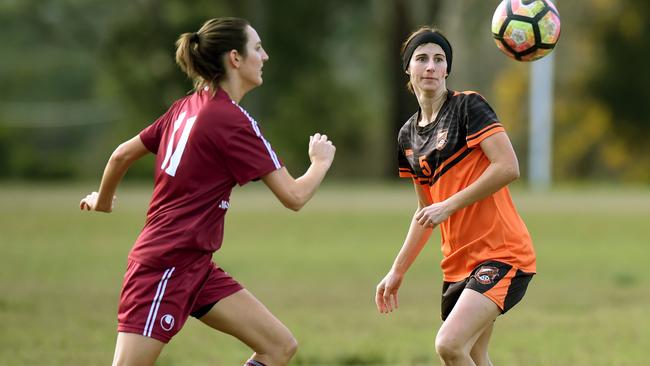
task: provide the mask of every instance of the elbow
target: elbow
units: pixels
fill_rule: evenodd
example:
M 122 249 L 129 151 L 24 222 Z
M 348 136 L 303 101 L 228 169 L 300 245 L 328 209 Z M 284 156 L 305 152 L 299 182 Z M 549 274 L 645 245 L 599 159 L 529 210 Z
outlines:
M 285 200 L 282 202 L 285 207 L 295 212 L 297 212 L 301 210 L 304 206 L 306 202 L 302 200 L 299 197 L 295 196 L 289 199 Z
M 284 203 L 284 206 L 289 209 L 295 212 L 298 212 L 304 205 L 296 203 Z
M 520 172 L 518 164 L 511 164 L 507 169 L 504 175 L 508 177 L 508 179 L 509 183 L 514 181 L 518 179 L 520 176 Z
M 112 154 L 110 158 L 111 163 L 120 165 L 129 164 L 134 160 L 134 157 L 128 152 L 126 147 L 124 145 L 126 144 L 120 144 L 115 150 Z
M 282 201 L 283 205 L 287 208 L 293 211 L 297 212 L 304 207 L 308 199 L 304 197 L 298 192 L 292 192 L 286 196 Z
M 128 161 L 127 156 L 122 153 L 118 149 L 114 151 L 109 160 L 109 163 L 113 165 L 123 165 Z
M 520 177 L 520 172 L 519 168 L 518 163 L 502 163 L 494 165 L 496 175 L 504 186 L 516 180 Z

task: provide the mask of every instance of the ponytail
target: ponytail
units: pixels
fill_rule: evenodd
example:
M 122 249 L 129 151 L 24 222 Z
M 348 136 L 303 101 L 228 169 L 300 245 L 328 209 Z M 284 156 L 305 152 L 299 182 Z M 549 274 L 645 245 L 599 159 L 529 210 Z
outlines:
M 245 56 L 247 38 L 246 33 L 246 27 L 250 25 L 246 20 L 238 18 L 217 18 L 206 21 L 198 32 L 181 34 L 176 43 L 176 62 L 182 70 L 194 82 L 194 86 L 198 90 L 207 86 L 212 90 L 216 90 L 218 84 L 225 76 L 226 71 L 223 56 L 234 49 Z

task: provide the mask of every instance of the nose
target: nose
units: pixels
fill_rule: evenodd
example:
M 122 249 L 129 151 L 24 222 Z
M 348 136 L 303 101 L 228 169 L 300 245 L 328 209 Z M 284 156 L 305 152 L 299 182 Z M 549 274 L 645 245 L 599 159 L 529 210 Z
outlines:
M 427 62 L 426 69 L 428 71 L 435 71 L 435 61 L 433 60 L 429 60 L 431 61 Z
M 265 50 L 263 50 L 262 59 L 263 62 L 265 62 L 269 60 L 269 56 Z

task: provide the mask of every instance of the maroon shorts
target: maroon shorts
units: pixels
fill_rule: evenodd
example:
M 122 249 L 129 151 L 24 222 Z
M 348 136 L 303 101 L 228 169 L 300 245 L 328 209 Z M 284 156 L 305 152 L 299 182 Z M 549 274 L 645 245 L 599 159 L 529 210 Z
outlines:
M 122 332 L 139 334 L 159 340 L 166 343 L 180 330 L 190 314 L 198 318 L 204 315 L 218 301 L 244 288 L 228 274 L 216 265 L 209 259 L 197 262 L 186 268 L 178 270 L 174 267 L 163 269 L 150 267 L 129 259 L 129 261 L 122 288 L 118 312 L 118 331 Z

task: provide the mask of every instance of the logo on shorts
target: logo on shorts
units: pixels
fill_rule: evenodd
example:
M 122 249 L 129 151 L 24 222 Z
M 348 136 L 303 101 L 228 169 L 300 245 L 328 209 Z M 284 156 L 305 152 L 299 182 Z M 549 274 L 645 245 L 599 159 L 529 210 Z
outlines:
M 478 269 L 474 276 L 475 279 L 480 283 L 484 285 L 492 284 L 498 276 L 499 272 L 497 268 L 492 266 L 483 266 Z
M 170 331 L 173 328 L 175 320 L 173 316 L 169 314 L 166 314 L 161 317 L 160 322 L 161 327 L 166 331 Z

